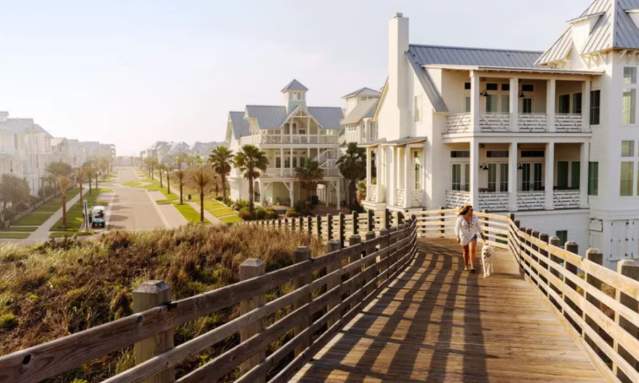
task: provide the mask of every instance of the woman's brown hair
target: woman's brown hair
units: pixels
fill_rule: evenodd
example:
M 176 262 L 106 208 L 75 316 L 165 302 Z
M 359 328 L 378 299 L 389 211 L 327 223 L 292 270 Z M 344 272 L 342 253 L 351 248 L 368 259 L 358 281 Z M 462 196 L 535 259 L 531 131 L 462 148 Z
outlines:
M 466 215 L 468 212 L 468 211 L 473 209 L 472 205 L 466 205 L 462 207 L 459 212 L 459 215 L 462 216 Z

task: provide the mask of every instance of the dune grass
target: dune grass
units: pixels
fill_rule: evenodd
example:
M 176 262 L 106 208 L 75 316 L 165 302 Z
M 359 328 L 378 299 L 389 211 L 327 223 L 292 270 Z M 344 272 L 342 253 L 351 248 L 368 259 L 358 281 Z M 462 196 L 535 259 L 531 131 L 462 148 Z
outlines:
M 290 265 L 293 261 L 292 253 L 299 245 L 310 245 L 314 257 L 323 253 L 321 243 L 301 233 L 275 231 L 241 225 L 223 226 L 188 225 L 175 230 L 161 230 L 143 233 L 115 232 L 106 233 L 98 239 L 85 241 L 68 239 L 27 247 L 12 245 L 0 245 L 0 316 L 5 324 L 0 329 L 0 355 L 15 351 L 95 326 L 131 314 L 131 296 L 134 289 L 145 280 L 160 279 L 171 285 L 173 299 L 180 299 L 227 285 L 238 281 L 239 265 L 248 258 L 261 258 L 269 271 Z M 58 382 L 82 379 L 89 381 L 101 381 L 130 360 L 130 349 L 120 353 L 115 353 L 51 380 Z M 237 316 L 238 310 L 234 308 L 205 317 L 178 327 L 175 339 L 177 345 L 220 325 Z M 225 343 L 208 350 L 202 355 L 188 360 L 176 369 L 179 376 L 186 369 L 196 367 L 201 360 L 219 355 L 229 344 Z M 289 287 L 282 286 L 274 295 L 280 294 Z

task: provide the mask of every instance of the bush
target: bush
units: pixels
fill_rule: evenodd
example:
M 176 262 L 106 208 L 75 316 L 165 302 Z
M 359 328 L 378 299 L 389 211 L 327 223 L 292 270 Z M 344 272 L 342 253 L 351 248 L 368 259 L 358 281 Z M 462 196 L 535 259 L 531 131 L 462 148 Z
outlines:
M 254 219 L 258 220 L 262 220 L 266 219 L 267 215 L 265 208 L 259 207 L 255 209 Z
M 286 212 L 286 216 L 292 218 L 298 217 L 301 215 L 293 208 L 288 208 Z
M 4 314 L 0 315 L 0 329 L 6 330 L 10 330 L 16 327 L 18 323 L 17 319 L 14 314 L 9 313 Z
M 278 213 L 273 209 L 266 209 L 265 211 L 266 215 L 265 219 L 277 219 L 278 217 Z
M 239 209 L 239 213 L 238 213 L 241 219 L 246 220 L 252 220 L 252 216 L 253 217 L 248 207 L 243 207 Z
M 300 215 L 310 215 L 311 209 L 312 208 L 308 205 L 306 201 L 299 201 L 295 203 L 294 208 L 296 212 Z
M 232 206 L 234 209 L 239 211 L 243 209 L 244 208 L 248 208 L 249 206 L 249 202 L 245 200 L 236 200 L 232 205 Z

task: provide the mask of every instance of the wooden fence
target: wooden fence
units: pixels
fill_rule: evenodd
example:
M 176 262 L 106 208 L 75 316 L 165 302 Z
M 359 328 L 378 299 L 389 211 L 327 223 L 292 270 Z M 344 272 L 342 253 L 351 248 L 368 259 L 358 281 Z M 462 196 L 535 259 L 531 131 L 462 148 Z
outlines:
M 110 382 L 175 382 L 174 370 L 181 362 L 221 343 L 240 338 L 232 347 L 177 380 L 181 382 L 213 382 L 234 373 L 240 382 L 285 382 L 322 347 L 410 262 L 416 252 L 416 221 L 409 221 L 388 229 L 382 227 L 377 234 L 368 231 L 363 239 L 358 235 L 348 236 L 349 247 L 343 248 L 339 238 L 327 242 L 327 254 L 313 259 L 308 248 L 298 248 L 295 254 L 297 263 L 265 274 L 265 265 L 258 259 L 247 260 L 240 267 L 240 282 L 199 295 L 176 301 L 170 301 L 170 287 L 160 280 L 147 282 L 134 292 L 134 307 L 136 314 L 43 344 L 0 357 L 0 382 L 36 382 L 62 374 L 92 360 L 134 345 L 135 366 L 106 380 Z M 198 318 L 238 307 L 240 315 L 210 331 L 176 346 L 172 343 L 176 327 Z M 267 301 L 274 291 L 289 291 Z

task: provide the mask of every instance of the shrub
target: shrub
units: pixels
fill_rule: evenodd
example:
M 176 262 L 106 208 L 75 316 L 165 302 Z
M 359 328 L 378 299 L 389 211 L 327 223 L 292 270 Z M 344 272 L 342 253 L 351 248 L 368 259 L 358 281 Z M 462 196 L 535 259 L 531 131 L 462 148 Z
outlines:
M 286 212 L 286 216 L 288 217 L 295 218 L 293 217 L 298 217 L 301 215 L 293 208 L 288 208 Z
M 0 315 L 0 329 L 5 330 L 10 330 L 16 327 L 18 323 L 17 319 L 14 314 L 9 313 L 5 313 L 5 314 Z
M 245 200 L 238 200 L 234 202 L 232 206 L 234 209 L 239 211 L 240 210 L 244 208 L 248 208 L 249 206 L 249 202 Z
M 265 209 L 261 207 L 259 207 L 255 209 L 255 213 L 253 218 L 257 220 L 262 220 L 266 219 L 267 214 Z
M 265 211 L 266 215 L 265 219 L 277 219 L 278 217 L 278 213 L 273 209 L 266 209 Z
M 246 220 L 252 220 L 253 216 L 251 213 L 249 208 L 247 207 L 243 207 L 239 209 L 239 211 L 238 215 L 239 215 L 241 219 Z

